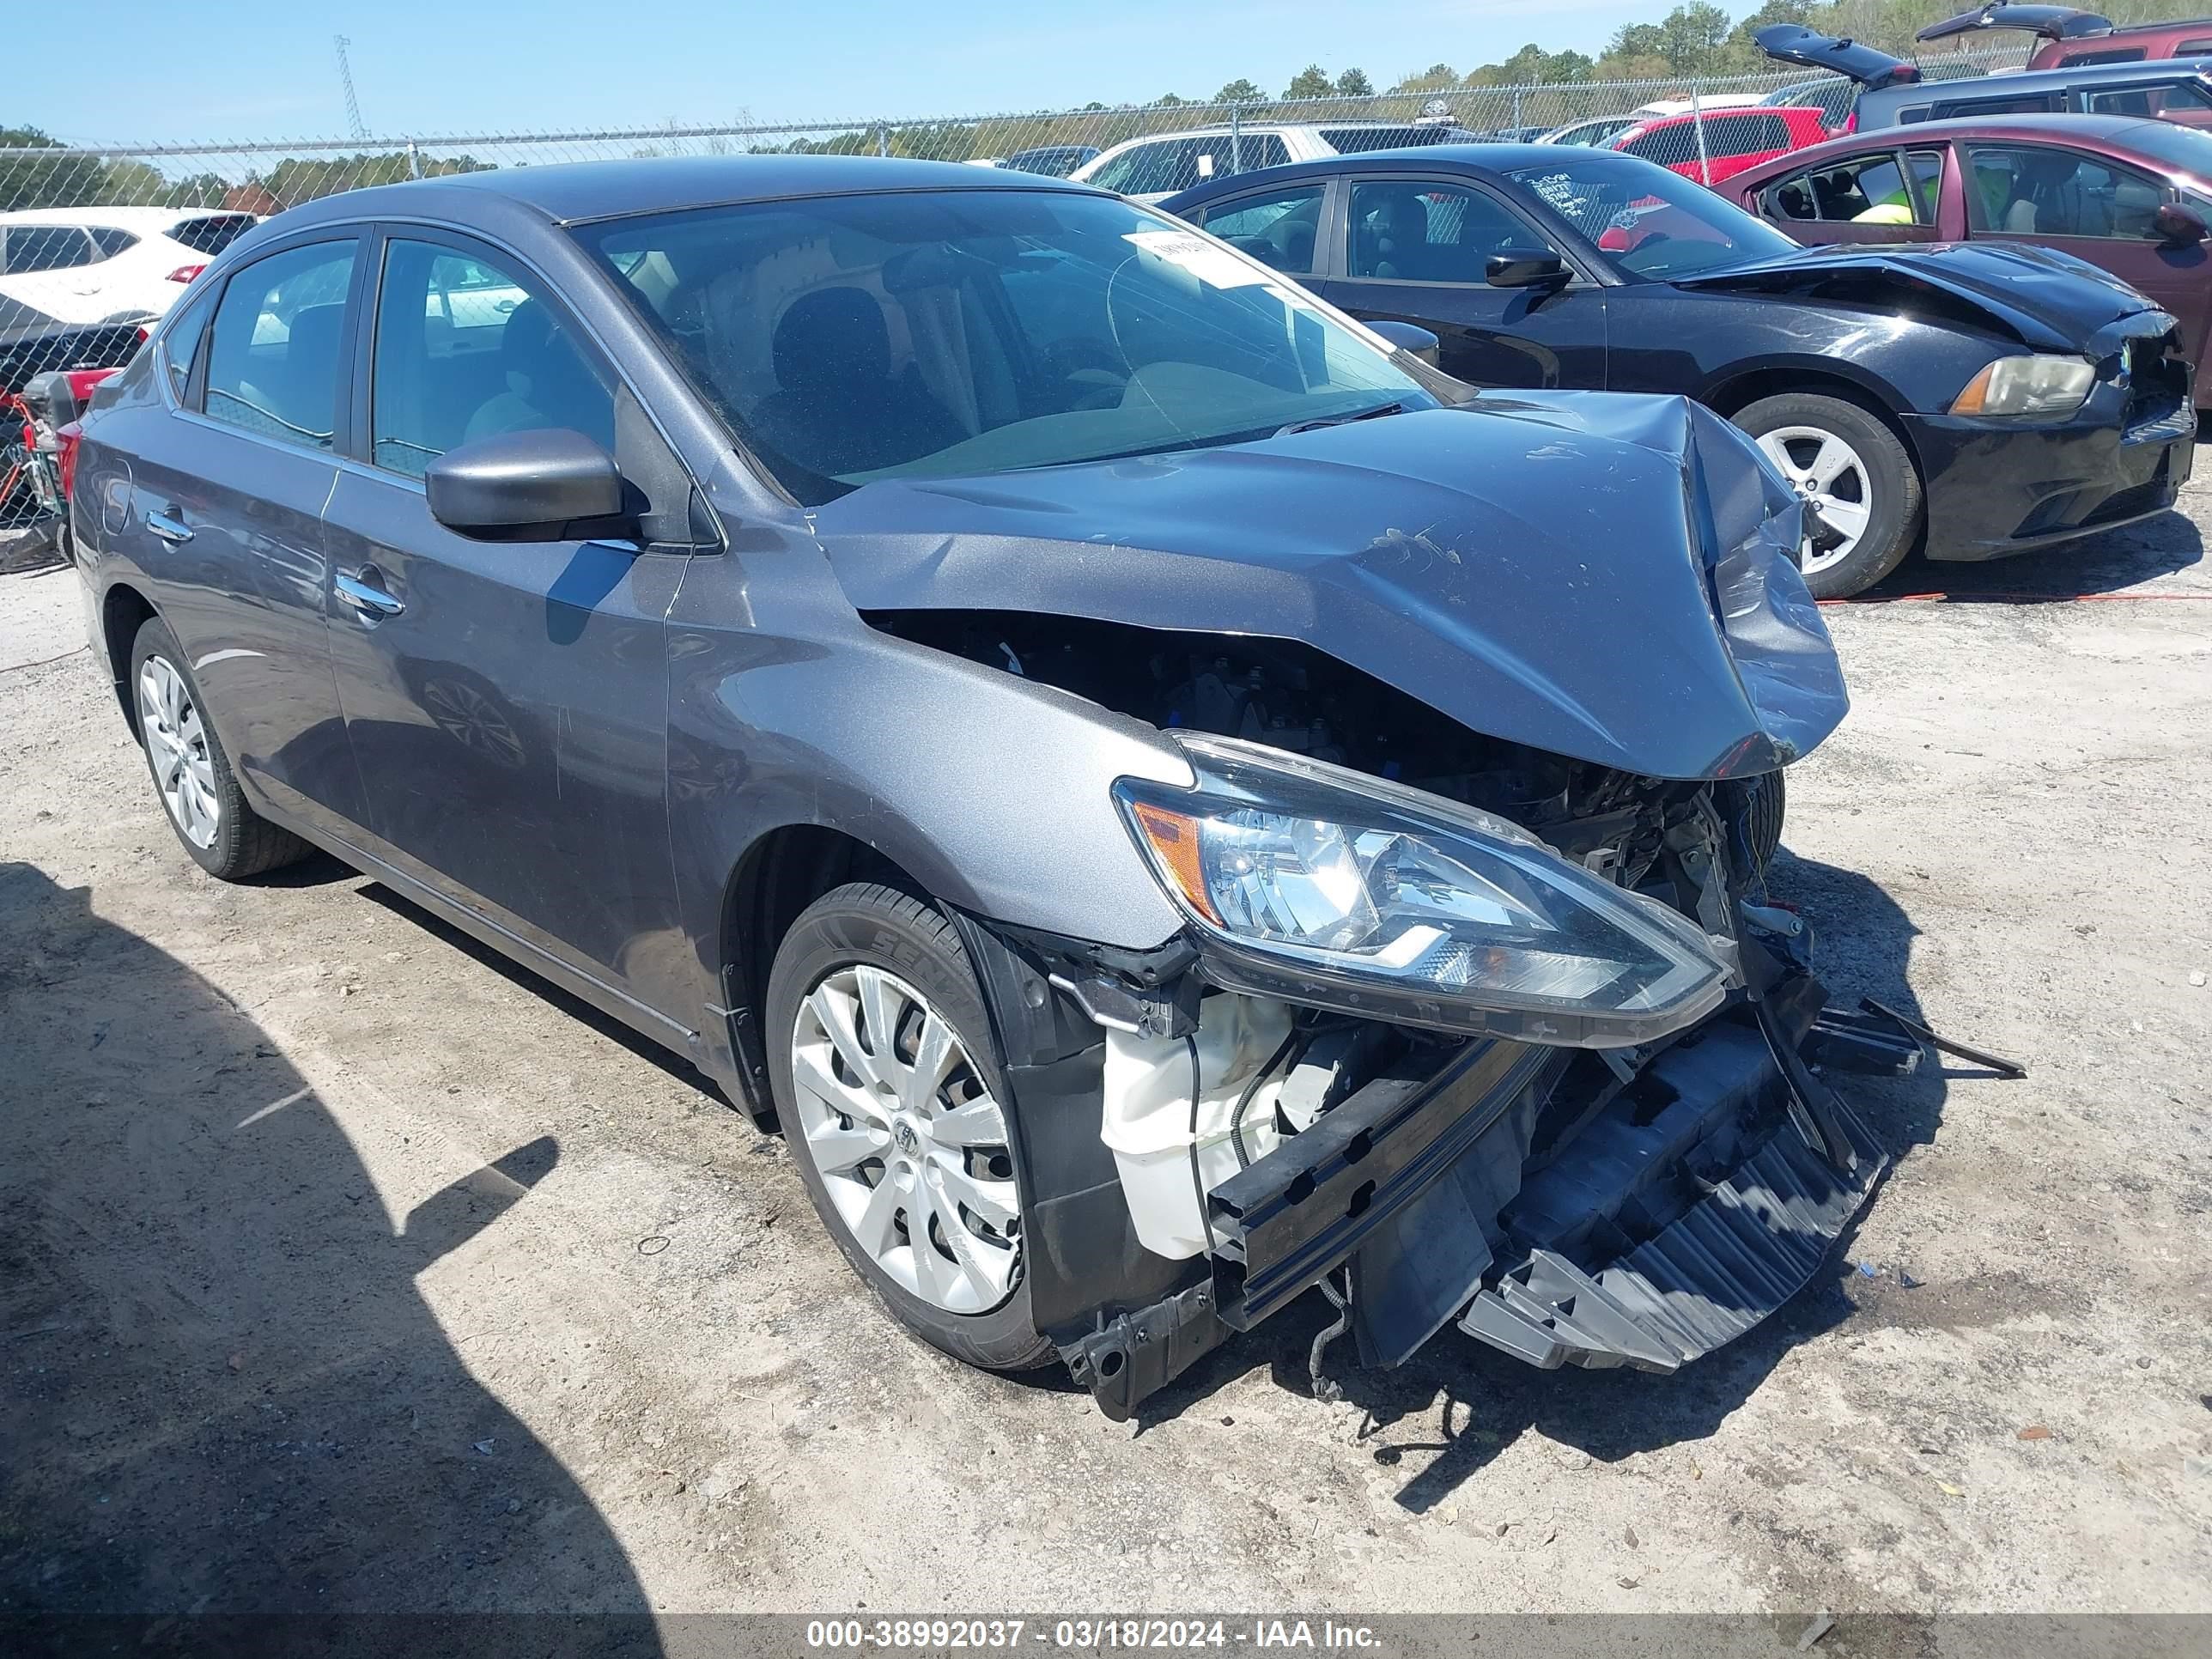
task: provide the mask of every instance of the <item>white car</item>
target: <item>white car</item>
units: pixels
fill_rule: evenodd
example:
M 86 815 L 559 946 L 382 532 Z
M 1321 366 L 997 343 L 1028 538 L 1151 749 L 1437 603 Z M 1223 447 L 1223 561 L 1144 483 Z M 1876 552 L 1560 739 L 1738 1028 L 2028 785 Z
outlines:
M 1113 146 L 1068 174 L 1073 181 L 1091 184 L 1139 202 L 1152 203 L 1213 178 L 1342 154 L 1473 140 L 1474 136 L 1444 117 L 1403 122 L 1348 121 L 1324 124 L 1250 123 L 1235 129 L 1224 125 L 1142 137 Z
M 1645 118 L 1634 113 L 1593 118 L 1569 124 L 1547 132 L 1536 141 L 1541 143 L 1605 148 L 1613 139 Z
M 1638 106 L 1634 112 L 1638 118 L 1653 118 L 1683 115 L 1701 108 L 1705 110 L 1759 106 L 1765 102 L 1765 94 L 1710 94 L 1696 99 L 1664 99 L 1651 101 Z
M 116 207 L 39 210 L 0 213 L 0 308 L 10 329 L 51 321 L 68 325 L 147 321 L 165 314 L 206 264 L 260 220 L 253 214 L 213 210 Z

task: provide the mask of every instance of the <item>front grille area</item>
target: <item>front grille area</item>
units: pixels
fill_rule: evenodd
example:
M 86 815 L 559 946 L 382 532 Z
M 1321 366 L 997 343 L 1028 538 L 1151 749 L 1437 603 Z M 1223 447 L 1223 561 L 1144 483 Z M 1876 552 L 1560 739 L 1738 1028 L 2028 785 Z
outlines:
M 2190 410 L 2190 370 L 2182 349 L 2178 329 L 2170 329 L 2162 335 L 2131 337 L 2123 347 L 2122 366 L 2128 378 L 2128 396 L 2122 419 L 2127 442 L 2157 441 L 2178 434 L 2179 414 Z

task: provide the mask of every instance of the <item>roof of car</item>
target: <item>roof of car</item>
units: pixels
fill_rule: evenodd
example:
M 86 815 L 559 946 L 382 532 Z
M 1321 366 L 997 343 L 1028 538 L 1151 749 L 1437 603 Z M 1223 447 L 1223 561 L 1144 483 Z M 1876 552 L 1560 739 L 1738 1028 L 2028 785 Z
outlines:
M 1854 154 L 1864 149 L 1899 148 L 1959 137 L 2038 137 L 2106 145 L 2128 150 L 2131 136 L 2139 131 L 2172 131 L 2175 125 L 2152 118 L 2050 112 L 2022 112 L 1973 117 L 1970 115 L 1922 124 L 1872 128 L 1790 152 L 1787 155 L 1765 161 L 1727 181 L 1730 188 L 1774 172 L 1787 172 L 1792 163 L 1816 162 L 1832 155 Z
M 1037 174 L 945 162 L 859 155 L 801 155 L 663 158 L 581 162 L 486 170 L 343 192 L 292 209 L 283 216 L 284 225 L 303 225 L 316 218 L 362 218 L 400 210 L 415 203 L 464 191 L 501 198 L 563 223 L 743 203 L 886 191 L 967 190 L 1090 190 L 1090 186 Z
M 0 213 L 0 224 L 62 224 L 116 228 L 137 232 L 157 234 L 185 221 L 203 217 L 242 216 L 238 210 L 218 208 L 178 209 L 141 206 L 114 206 L 21 210 Z
M 1180 202 L 1194 204 L 1223 196 L 1257 182 L 1269 183 L 1392 166 L 1503 173 L 1522 167 L 1573 164 L 1656 167 L 1656 164 L 1607 149 L 1529 142 L 1482 142 L 1425 145 L 1343 154 L 1220 177 L 1182 191 L 1158 204 L 1173 212 Z

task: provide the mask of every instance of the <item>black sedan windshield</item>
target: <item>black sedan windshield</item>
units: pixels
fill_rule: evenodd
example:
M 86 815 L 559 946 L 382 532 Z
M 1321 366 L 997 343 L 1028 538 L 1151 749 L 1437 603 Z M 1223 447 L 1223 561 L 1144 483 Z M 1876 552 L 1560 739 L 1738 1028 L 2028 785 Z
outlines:
M 1633 158 L 1561 146 L 1560 160 L 1510 170 L 1509 178 L 1564 218 L 1599 249 L 1620 274 L 1632 279 L 1662 281 L 1778 257 L 1795 251 L 1799 244 L 1697 183 L 1664 167 Z
M 1374 340 L 1267 269 L 1173 221 L 1118 199 L 1075 192 L 988 189 L 933 193 L 862 194 L 696 210 L 585 227 L 577 231 L 734 433 L 802 503 L 818 504 L 876 477 L 978 475 L 1268 436 L 1286 425 L 1436 403 Z

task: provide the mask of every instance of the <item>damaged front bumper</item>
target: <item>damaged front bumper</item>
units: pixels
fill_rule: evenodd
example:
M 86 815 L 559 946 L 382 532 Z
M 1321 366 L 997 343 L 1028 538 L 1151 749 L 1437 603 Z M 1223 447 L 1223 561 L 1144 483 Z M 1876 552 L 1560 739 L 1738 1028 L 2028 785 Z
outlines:
M 1860 1017 L 1824 1012 L 1825 991 L 1794 958 L 1802 941 L 1746 942 L 1750 981 L 1723 1011 L 1660 1045 L 1602 1054 L 1490 1039 L 1414 1045 L 1302 1133 L 1286 1139 L 1207 1194 L 1210 1249 L 1191 1262 L 1170 1265 L 1126 1246 L 1120 1258 L 1154 1274 L 1151 1291 L 1089 1299 L 1053 1275 L 1101 1247 L 1112 1194 L 1038 1206 L 1029 1243 L 1041 1324 L 1108 1417 L 1118 1420 L 1220 1343 L 1262 1322 L 1317 1284 L 1341 1302 L 1363 1364 L 1398 1365 L 1455 1320 L 1463 1332 L 1534 1365 L 1671 1370 L 1746 1332 L 1810 1282 L 1878 1181 L 1887 1160 L 1871 1134 L 1813 1070 L 1906 1073 L 1919 1057 L 1912 1037 Z M 1054 1092 L 1081 1091 L 1065 1063 Z M 1024 1070 L 1009 1075 L 1025 1119 Z

